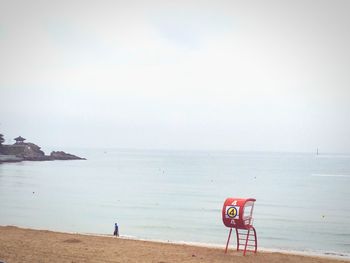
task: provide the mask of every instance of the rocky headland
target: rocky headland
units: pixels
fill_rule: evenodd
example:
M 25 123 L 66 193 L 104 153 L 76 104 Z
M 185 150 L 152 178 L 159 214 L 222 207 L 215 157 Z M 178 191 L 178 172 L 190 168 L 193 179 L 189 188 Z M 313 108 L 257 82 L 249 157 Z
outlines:
M 33 143 L 28 143 L 24 142 L 25 138 L 19 137 L 15 139 L 16 143 L 9 145 L 0 144 L 0 162 L 18 162 L 27 160 L 30 161 L 41 161 L 64 160 L 86 160 L 86 159 L 61 151 L 54 151 L 47 155 L 43 152 L 39 146 Z

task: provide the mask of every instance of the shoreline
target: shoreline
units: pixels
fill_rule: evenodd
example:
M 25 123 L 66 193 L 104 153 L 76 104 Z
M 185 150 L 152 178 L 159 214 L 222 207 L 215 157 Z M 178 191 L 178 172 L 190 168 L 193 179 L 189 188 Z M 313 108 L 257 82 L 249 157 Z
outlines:
M 343 252 L 338 252 L 330 251 L 326 252 L 309 250 L 300 251 L 302 250 L 293 250 L 273 248 L 258 247 L 258 252 L 265 253 L 282 253 L 282 254 L 303 256 L 318 257 L 327 259 L 331 259 L 348 260 L 350 263 L 350 254 Z M 198 242 L 184 241 L 172 241 L 168 240 L 148 239 L 134 237 L 125 235 L 121 235 L 118 239 L 147 242 L 151 242 L 163 244 L 179 245 L 183 245 L 202 248 L 209 248 L 225 250 L 225 245 L 221 244 L 215 244 Z M 76 234 L 80 235 L 102 237 L 111 238 L 115 238 L 113 235 L 103 234 L 88 233 L 68 232 L 62 232 L 58 231 L 58 233 Z M 228 249 L 235 252 L 235 246 L 231 244 Z
M 350 261 L 350 255 L 345 252 L 323 251 L 325 252 L 319 251 L 307 250 L 301 251 L 303 250 L 293 250 L 273 248 L 258 247 L 258 252 L 267 253 L 280 253 L 285 254 L 305 256 L 318 257 L 329 259 L 333 259 L 348 260 Z M 151 239 L 139 238 L 131 236 L 126 235 L 122 235 L 118 237 L 120 239 L 136 241 L 149 242 L 164 244 L 179 245 L 183 245 L 202 248 L 209 248 L 225 250 L 225 245 L 221 244 L 216 244 L 199 242 L 185 241 L 176 241 L 156 239 Z M 68 232 L 52 231 L 54 232 L 65 234 L 75 234 L 87 236 L 97 237 L 116 238 L 110 234 L 83 233 L 73 232 Z M 235 246 L 230 243 L 229 250 L 235 250 Z M 50 231 L 52 230 L 42 230 L 45 231 Z M 35 228 L 30 230 L 36 230 Z
M 257 254 L 249 253 L 244 258 L 241 251 L 237 252 L 232 247 L 226 255 L 224 252 L 224 246 L 220 246 L 213 244 L 209 244 L 185 242 L 176 242 L 156 240 L 146 240 L 125 236 L 117 238 L 112 235 L 104 235 L 85 233 L 71 233 L 23 228 L 12 226 L 0 226 L 0 261 L 9 262 L 40 262 L 44 259 L 48 262 L 83 262 L 115 262 L 207 262 L 215 262 L 232 261 L 247 262 L 283 262 L 281 261 L 308 263 L 324 262 L 350 262 L 350 258 L 346 256 L 336 255 L 316 254 L 307 252 L 275 250 L 269 249 L 259 249 Z

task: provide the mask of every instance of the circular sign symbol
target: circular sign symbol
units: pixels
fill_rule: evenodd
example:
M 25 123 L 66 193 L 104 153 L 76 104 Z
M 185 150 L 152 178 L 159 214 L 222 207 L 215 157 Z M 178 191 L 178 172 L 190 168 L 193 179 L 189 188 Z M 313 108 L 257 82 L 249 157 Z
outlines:
M 236 217 L 237 213 L 237 211 L 236 207 L 230 207 L 227 211 L 227 215 L 231 218 L 232 218 Z

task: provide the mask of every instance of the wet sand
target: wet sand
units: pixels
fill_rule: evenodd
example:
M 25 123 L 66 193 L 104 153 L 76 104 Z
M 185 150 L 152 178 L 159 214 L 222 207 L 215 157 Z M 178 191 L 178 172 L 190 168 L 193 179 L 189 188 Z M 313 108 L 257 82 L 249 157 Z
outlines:
M 266 263 L 294 262 L 303 263 L 350 262 L 350 260 L 342 259 L 341 260 L 330 258 L 311 256 L 304 256 L 280 253 L 259 252 L 256 254 L 250 253 L 243 258 L 242 252 L 237 252 L 232 248 L 226 255 L 223 249 L 202 247 L 145 241 L 134 240 L 104 236 L 100 236 L 73 234 L 40 230 L 24 229 L 11 226 L 4 227 L 0 226 L 0 262 L 13 263 L 36 262 L 34 263 L 49 262 L 67 262 L 71 263 L 82 262 L 150 262 L 158 263 L 183 262 L 211 262 L 238 262 L 249 263 L 253 262 Z

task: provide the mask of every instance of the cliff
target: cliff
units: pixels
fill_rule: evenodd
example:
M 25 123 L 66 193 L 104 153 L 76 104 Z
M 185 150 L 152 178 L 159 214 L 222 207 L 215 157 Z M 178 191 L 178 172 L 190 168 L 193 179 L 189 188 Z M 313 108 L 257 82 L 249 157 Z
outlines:
M 22 143 L 24 144 L 4 145 L 2 147 L 2 153 L 5 155 L 13 155 L 17 157 L 21 158 L 24 160 L 49 160 L 49 156 L 46 156 L 44 152 L 40 150 L 40 147 L 32 143 Z

